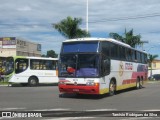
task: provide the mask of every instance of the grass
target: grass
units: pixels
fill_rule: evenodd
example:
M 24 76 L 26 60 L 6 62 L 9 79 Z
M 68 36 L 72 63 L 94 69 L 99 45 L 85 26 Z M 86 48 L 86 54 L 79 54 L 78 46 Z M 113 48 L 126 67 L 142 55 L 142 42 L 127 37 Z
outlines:
M 0 80 L 0 85 L 8 85 L 8 81 L 3 81 L 1 78 Z
M 0 85 L 8 85 L 8 82 L 0 82 Z

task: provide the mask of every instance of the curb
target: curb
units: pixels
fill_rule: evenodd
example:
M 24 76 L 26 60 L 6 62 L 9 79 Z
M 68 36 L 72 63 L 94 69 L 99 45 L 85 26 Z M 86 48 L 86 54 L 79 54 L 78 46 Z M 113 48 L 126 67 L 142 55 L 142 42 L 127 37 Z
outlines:
M 0 85 L 0 87 L 3 86 L 9 86 L 7 85 Z
M 146 82 L 149 83 L 160 83 L 160 81 L 148 81 L 150 82 Z

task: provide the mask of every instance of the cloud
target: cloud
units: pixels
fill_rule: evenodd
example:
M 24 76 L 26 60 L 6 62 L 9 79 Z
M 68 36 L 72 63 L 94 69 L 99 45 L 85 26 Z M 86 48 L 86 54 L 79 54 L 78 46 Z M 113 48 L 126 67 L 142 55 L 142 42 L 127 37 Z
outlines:
M 18 11 L 30 11 L 32 9 L 28 6 L 24 6 L 24 7 L 17 8 Z
M 25 0 L 1 0 L 0 9 L 1 12 L 0 17 L 0 29 L 1 27 L 0 37 L 7 36 L 16 36 L 35 41 L 42 43 L 42 49 L 43 53 L 49 49 L 55 49 L 58 53 L 60 50 L 60 43 L 65 39 L 57 31 L 52 28 L 52 23 L 56 23 L 63 19 L 67 17 L 67 16 L 78 17 L 83 19 L 83 23 L 80 28 L 86 29 L 86 0 L 31 0 L 33 1 Z M 97 0 L 99 1 L 93 0 L 89 0 L 89 31 L 93 37 L 107 37 L 110 32 L 116 32 L 123 35 L 125 27 L 128 31 L 133 28 L 135 34 L 140 34 L 143 40 L 148 40 L 150 44 L 146 44 L 145 47 L 157 43 L 160 38 L 159 32 L 160 24 L 159 25 L 160 17 L 160 0 L 133 0 L 135 1 L 127 0 Z

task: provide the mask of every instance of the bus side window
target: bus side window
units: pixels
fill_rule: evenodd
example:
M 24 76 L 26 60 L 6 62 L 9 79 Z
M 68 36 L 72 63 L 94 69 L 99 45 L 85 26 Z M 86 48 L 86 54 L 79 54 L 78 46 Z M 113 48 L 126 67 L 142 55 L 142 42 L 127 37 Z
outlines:
M 137 53 L 137 59 L 139 63 L 143 62 L 141 60 L 141 54 L 138 50 Z
M 102 52 L 105 56 L 110 57 L 110 44 L 112 43 L 106 42 L 102 42 Z
M 110 59 L 104 56 L 103 55 L 102 59 L 101 72 L 102 76 L 109 75 L 110 73 Z
M 43 70 L 46 70 L 46 65 L 43 65 Z
M 120 60 L 126 60 L 125 48 L 121 46 L 119 46 L 119 54 Z

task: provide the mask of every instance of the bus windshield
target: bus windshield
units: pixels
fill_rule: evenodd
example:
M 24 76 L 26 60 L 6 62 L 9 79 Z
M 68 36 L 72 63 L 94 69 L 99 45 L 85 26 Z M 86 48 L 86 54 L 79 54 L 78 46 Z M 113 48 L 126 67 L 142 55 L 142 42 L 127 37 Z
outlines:
M 6 69 L 5 74 L 7 75 L 11 74 L 14 70 L 14 58 L 12 57 L 7 57 L 6 60 Z
M 99 73 L 98 67 L 99 63 L 99 55 L 97 54 L 67 54 L 65 55 L 61 55 L 60 59 L 59 76 L 64 77 L 98 77 Z
M 62 46 L 63 50 L 62 48 L 62 53 L 66 53 L 77 52 L 98 52 L 99 45 L 98 41 L 92 41 L 88 42 L 84 41 L 86 42 L 75 42 L 63 43 L 63 48 Z
M 13 57 L 1 57 L 0 64 L 0 75 L 7 75 L 11 74 L 14 70 L 14 61 Z

